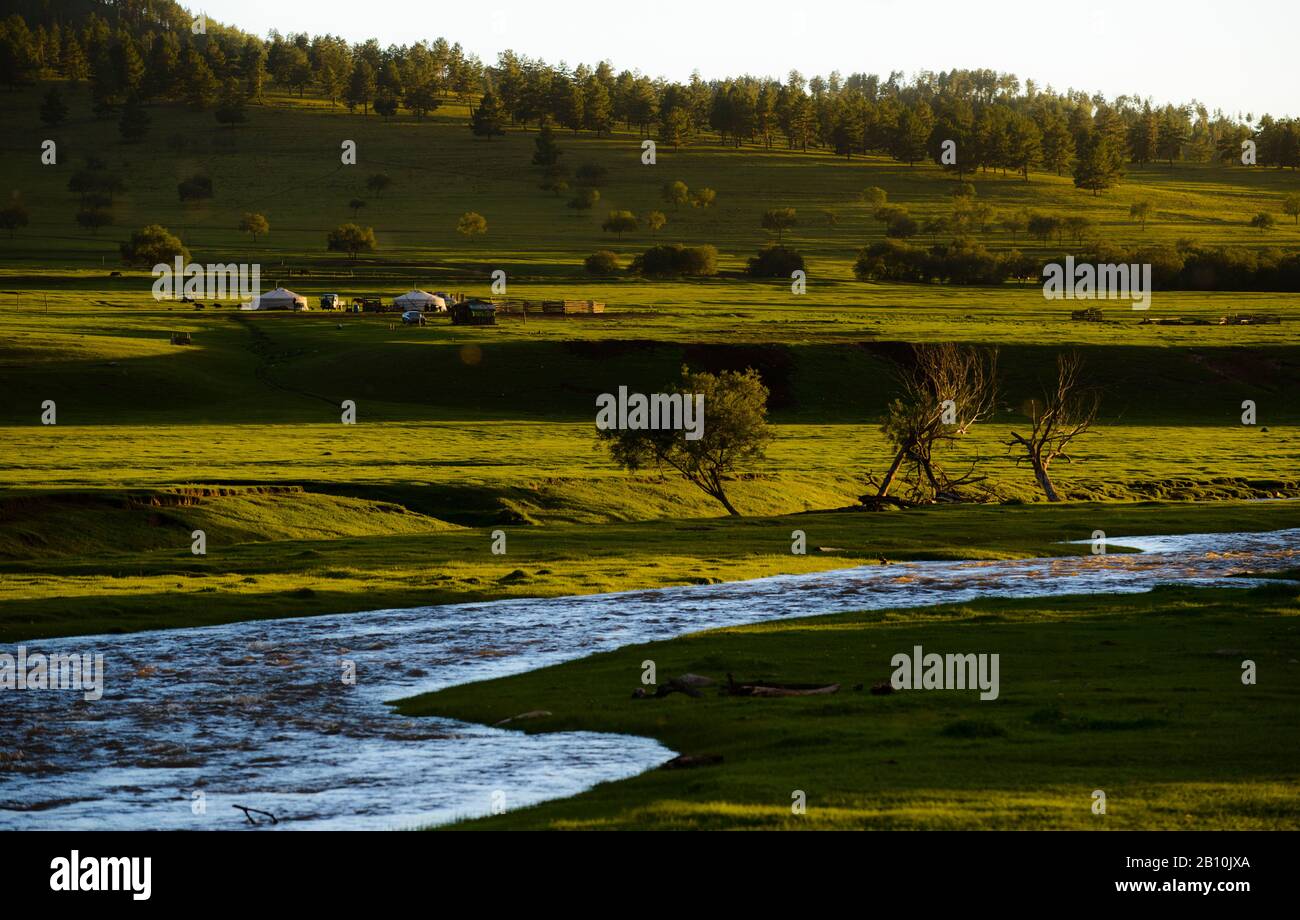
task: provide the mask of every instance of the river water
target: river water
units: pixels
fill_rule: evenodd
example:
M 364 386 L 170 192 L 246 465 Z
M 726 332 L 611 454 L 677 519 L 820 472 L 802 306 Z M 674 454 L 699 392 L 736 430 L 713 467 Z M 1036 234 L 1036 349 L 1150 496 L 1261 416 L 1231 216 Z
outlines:
M 408 719 L 394 715 L 384 702 L 471 681 L 517 673 L 623 646 L 721 626 L 832 612 L 922 606 L 980 598 L 1145 591 L 1160 583 L 1253 584 L 1233 575 L 1294 568 L 1300 555 L 1300 529 L 1276 532 L 1109 538 L 1141 552 L 1030 560 L 898 563 L 740 582 L 563 598 L 509 600 L 232 624 L 226 626 L 26 642 L 27 653 L 103 653 L 106 671 L 103 698 L 92 702 L 72 690 L 0 690 L 0 829 L 253 829 L 234 804 L 264 810 L 279 817 L 278 828 L 399 828 L 434 824 L 574 794 L 601 782 L 629 777 L 662 764 L 675 754 L 650 739 L 594 733 L 527 734 L 438 719 Z M 343 682 L 344 660 L 356 662 L 355 684 Z M 637 685 L 638 672 L 630 671 L 628 692 Z

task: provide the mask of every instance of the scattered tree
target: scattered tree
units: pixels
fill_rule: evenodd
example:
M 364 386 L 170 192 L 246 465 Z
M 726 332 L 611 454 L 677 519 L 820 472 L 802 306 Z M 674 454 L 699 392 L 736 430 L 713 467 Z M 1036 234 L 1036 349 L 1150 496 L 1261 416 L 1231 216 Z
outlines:
M 691 203 L 693 207 L 704 209 L 712 207 L 716 199 L 716 192 L 711 188 L 705 186 L 691 192 Z
M 914 345 L 910 362 L 898 368 L 897 377 L 902 393 L 888 408 L 881 428 L 895 452 L 890 466 L 882 478 L 867 477 L 876 488 L 875 501 L 884 501 L 900 476 L 909 486 L 910 499 L 928 501 L 959 497 L 962 487 L 983 479 L 974 475 L 977 463 L 958 476 L 949 475 L 938 461 L 936 450 L 950 444 L 993 413 L 996 402 L 997 352 L 952 344 Z
M 532 159 L 532 165 L 546 167 L 550 167 L 556 165 L 563 152 L 555 140 L 553 131 L 549 124 L 545 124 L 541 128 L 534 142 L 535 147 Z
M 1292 193 L 1285 197 L 1282 204 L 1282 211 L 1289 216 L 1293 216 L 1297 225 L 1300 225 L 1300 193 Z
M 14 236 L 14 231 L 19 228 L 26 227 L 29 222 L 29 213 L 20 196 L 15 192 L 9 202 L 0 209 L 0 228 L 8 230 L 11 240 Z
M 874 186 L 865 189 L 862 193 L 861 198 L 866 205 L 873 213 L 884 207 L 887 203 L 887 194 L 885 190 Z
M 774 435 L 766 420 L 768 391 L 756 370 L 724 371 L 716 375 L 683 369 L 681 382 L 673 391 L 695 406 L 697 394 L 703 397 L 703 414 L 700 438 L 689 441 L 681 429 L 639 430 L 611 428 L 598 430 L 598 438 L 606 444 L 614 461 L 629 471 L 670 468 L 721 504 L 730 516 L 741 516 L 726 494 L 727 482 L 741 468 L 762 459 Z
M 51 88 L 45 96 L 40 108 L 40 117 L 42 122 L 50 127 L 58 127 L 67 119 L 68 109 L 57 86 Z
M 97 234 L 102 227 L 111 225 L 115 222 L 112 212 L 104 208 L 81 208 L 76 215 L 76 221 L 80 226 Z
M 764 230 L 777 233 L 779 244 L 783 239 L 783 232 L 797 225 L 797 217 L 795 209 L 786 207 L 767 210 L 762 216 L 761 225 Z
M 680 180 L 676 180 L 664 184 L 661 191 L 661 195 L 664 200 L 675 208 L 690 202 L 690 192 L 688 186 Z
M 159 224 L 150 224 L 133 233 L 128 241 L 121 244 L 119 248 L 124 263 L 131 265 L 153 266 L 159 264 L 171 264 L 179 256 L 183 262 L 189 262 L 190 254 L 179 238 Z
M 600 193 L 597 189 L 591 188 L 583 188 L 578 190 L 568 203 L 568 207 L 580 211 L 590 210 L 600 199 Z
M 458 233 L 468 238 L 485 234 L 488 228 L 487 221 L 480 213 L 470 211 L 461 215 L 458 221 L 457 228 Z
M 1100 405 L 1100 393 L 1084 385 L 1081 379 L 1083 360 L 1077 353 L 1058 355 L 1056 387 L 1045 389 L 1042 400 L 1034 400 L 1029 404 L 1030 432 L 1024 436 L 1014 432 L 1008 445 L 1022 453 L 1016 460 L 1017 464 L 1028 462 L 1049 503 L 1061 501 L 1050 476 L 1050 465 L 1057 459 L 1070 460 L 1067 450 L 1072 442 L 1086 433 L 1094 424 Z
M 1154 205 L 1151 201 L 1143 199 L 1132 203 L 1129 210 L 1130 218 L 1140 222 L 1143 232 L 1145 232 L 1147 221 L 1154 209 Z
M 1251 227 L 1259 229 L 1261 232 L 1275 228 L 1276 220 L 1273 215 L 1267 212 L 1259 212 L 1250 219 L 1249 224 Z
M 349 256 L 350 260 L 354 260 L 359 252 L 366 251 L 374 251 L 377 245 L 373 230 L 369 227 L 362 227 L 354 223 L 345 223 L 337 227 L 328 234 L 327 241 L 327 251 L 346 252 Z
M 610 211 L 606 219 L 602 222 L 601 229 L 606 232 L 615 232 L 621 240 L 622 233 L 635 231 L 638 226 L 638 221 L 636 216 L 633 212 L 625 210 Z
M 240 232 L 250 234 L 255 245 L 258 236 L 269 234 L 270 230 L 269 224 L 265 216 L 259 213 L 247 212 L 242 215 L 239 226 Z
M 478 106 L 472 111 L 469 125 L 473 134 L 478 137 L 491 137 L 504 134 L 503 116 L 499 102 L 495 94 L 488 90 L 482 97 Z

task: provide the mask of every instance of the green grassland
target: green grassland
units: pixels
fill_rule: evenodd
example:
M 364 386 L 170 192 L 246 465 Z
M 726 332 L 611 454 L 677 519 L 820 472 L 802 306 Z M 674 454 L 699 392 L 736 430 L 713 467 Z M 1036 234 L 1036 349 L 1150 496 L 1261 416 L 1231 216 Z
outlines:
M 482 141 L 465 129 L 466 109 L 450 101 L 428 120 L 351 115 L 315 100 L 273 95 L 238 129 L 217 128 L 210 114 L 159 104 L 146 144 L 121 144 L 114 121 L 91 118 L 85 90 L 70 90 L 72 120 L 55 131 L 38 123 L 39 88 L 0 97 L 4 175 L 27 203 L 33 222 L 0 245 L 0 628 L 5 638 L 168 626 L 531 594 L 576 593 L 746 577 L 896 558 L 1047 554 L 1099 527 L 1117 533 L 1266 529 L 1294 525 L 1294 503 L 1247 501 L 1300 496 L 1298 299 L 1282 294 L 1157 293 L 1151 315 L 1280 314 L 1280 326 L 1145 326 L 1125 304 L 1106 305 L 1106 323 L 1077 323 L 1033 286 L 982 288 L 857 283 L 850 268 L 858 248 L 883 236 L 857 194 L 876 184 L 921 217 L 947 212 L 953 179 L 931 165 L 696 143 L 642 166 L 639 136 L 561 135 L 567 165 L 598 162 L 610 171 L 599 206 L 583 215 L 536 187 L 531 130 Z M 984 456 L 994 499 L 1036 503 L 1032 479 L 1012 462 L 1004 442 L 1063 347 L 1082 350 L 1093 382 L 1104 390 L 1103 423 L 1057 474 L 1069 507 L 1012 504 L 888 514 L 844 513 L 889 461 L 877 421 L 894 392 L 893 361 L 911 342 L 956 341 L 998 347 L 1004 383 L 998 415 L 959 444 L 953 463 Z M 706 369 L 759 367 L 769 388 L 777 436 L 766 459 L 730 486 L 745 521 L 720 521 L 715 503 L 676 480 L 623 474 L 593 445 L 593 397 L 620 387 L 659 389 L 684 365 Z M 507 270 L 510 297 L 599 299 L 610 305 L 601 317 L 504 316 L 496 327 L 400 327 L 387 315 L 258 315 L 151 299 L 149 274 L 120 266 L 116 246 L 132 230 L 155 221 L 180 234 L 198 261 L 258 261 L 265 288 L 279 281 L 304 294 L 397 294 L 412 285 L 486 294 L 490 270 Z M 1117 190 L 1096 198 L 1053 175 L 974 177 L 979 199 L 1002 211 L 1024 208 L 1092 217 L 1106 240 L 1253 246 L 1300 244 L 1300 232 L 1286 222 L 1264 235 L 1244 223 L 1297 185 L 1287 172 L 1185 164 L 1134 170 Z M 586 278 L 580 260 L 597 247 L 630 256 L 654 242 L 645 232 L 615 239 L 598 226 L 614 207 L 669 214 L 658 240 L 716 244 L 723 276 L 694 282 Z M 810 259 L 808 294 L 737 275 L 767 237 L 757 226 L 762 210 L 796 206 L 801 222 L 787 239 Z M 127 180 L 112 226 L 94 234 L 76 228 L 68 177 L 92 153 Z M 348 219 L 351 197 L 368 200 L 357 221 L 376 228 L 380 250 L 353 260 L 325 251 L 325 231 Z M 658 199 L 661 184 L 676 179 L 718 190 L 716 208 L 673 210 Z M 200 206 L 180 205 L 174 184 L 197 171 L 213 177 L 216 197 Z M 273 231 L 255 243 L 234 228 L 245 210 L 266 213 Z M 470 209 L 488 217 L 488 234 L 468 240 L 455 233 L 456 217 Z M 790 557 L 789 532 L 798 526 L 830 551 Z M 1141 197 L 1157 203 L 1146 231 L 1128 220 L 1128 204 Z M 1040 248 L 998 230 L 984 239 L 993 248 Z M 381 198 L 365 192 L 365 177 L 381 171 L 395 181 Z M 489 531 L 509 528 L 510 554 L 488 555 Z M 40 165 L 39 141 L 58 140 L 59 165 Z M 342 140 L 358 142 L 359 165 L 339 165 Z M 191 530 L 208 533 L 208 556 L 190 555 Z M 1240 425 L 1242 400 L 1257 402 L 1259 425 Z M 342 400 L 357 402 L 358 424 L 340 425 Z M 39 424 L 43 401 L 56 401 L 58 425 Z M 192 347 L 169 345 L 171 331 L 191 332 Z
M 535 131 L 513 131 L 489 141 L 472 137 L 465 107 L 449 102 L 423 123 L 405 115 L 389 121 L 280 95 L 250 109 L 247 125 L 220 129 L 210 115 L 180 105 L 154 107 L 152 132 L 145 144 L 121 144 L 115 121 L 94 119 L 84 90 L 70 90 L 72 117 L 56 130 L 38 121 L 39 92 L 12 94 L 1 103 L 9 130 L 3 143 L 7 177 L 28 203 L 33 224 L 6 246 L 12 268 L 96 267 L 116 261 L 115 243 L 126 229 L 157 221 L 180 233 L 200 261 L 252 261 L 306 270 L 338 265 L 347 259 L 324 252 L 324 231 L 352 217 L 347 201 L 357 196 L 369 202 L 357 220 L 375 227 L 382 249 L 355 267 L 361 277 L 486 280 L 486 267 L 500 267 L 518 279 L 576 275 L 581 258 L 598 247 L 637 252 L 651 241 L 644 231 L 618 240 L 598 228 L 608 209 L 664 210 L 670 220 L 660 238 L 717 245 L 724 269 L 738 269 L 765 239 L 757 220 L 766 207 L 795 206 L 802 218 L 788 239 L 810 259 L 810 281 L 850 278 L 849 266 L 858 248 L 884 234 L 857 199 L 863 187 L 879 186 L 921 218 L 949 212 L 952 178 L 931 164 L 906 165 L 874 157 L 845 160 L 828 154 L 724 147 L 705 139 L 677 150 L 660 148 L 655 166 L 642 165 L 640 137 L 623 131 L 603 138 L 559 132 L 566 165 L 596 162 L 610 170 L 600 203 L 584 216 L 565 207 L 564 199 L 537 189 L 537 171 L 529 166 Z M 1124 184 L 1103 197 L 1078 191 L 1068 177 L 1032 172 L 1032 181 L 989 173 L 973 178 L 979 198 L 1003 212 L 1024 208 L 1093 218 L 1105 239 L 1120 243 L 1194 241 L 1208 245 L 1296 246 L 1300 229 L 1284 219 L 1267 235 L 1246 226 L 1250 216 L 1263 209 L 1279 214 L 1281 196 L 1300 187 L 1300 178 L 1283 170 L 1182 164 L 1131 168 Z M 66 189 L 67 177 L 92 153 L 124 176 L 129 188 L 115 208 L 117 226 L 93 235 L 74 229 L 75 198 Z M 671 210 L 658 196 L 662 183 L 677 179 L 718 191 L 716 208 Z M 182 206 L 174 185 L 197 171 L 213 178 L 216 196 L 203 206 Z M 235 230 L 243 211 L 259 211 L 269 218 L 272 234 L 254 245 Z M 455 233 L 456 218 L 467 209 L 482 213 L 490 223 L 487 235 L 466 241 Z M 1129 219 L 1128 206 L 1140 197 L 1153 201 L 1156 214 L 1144 231 Z M 379 171 L 392 176 L 394 185 L 379 198 L 366 193 L 365 178 Z M 38 145 L 47 137 L 59 142 L 59 166 L 41 166 Z M 342 166 L 339 147 L 345 139 L 357 142 L 358 165 Z M 990 242 L 1030 250 L 1039 244 L 998 232 Z
M 714 630 L 667 641 L 633 646 L 517 676 L 469 684 L 400 702 L 398 711 L 492 724 L 525 712 L 547 713 L 508 726 L 525 732 L 598 731 L 651 736 L 684 756 L 721 756 L 721 762 L 687 769 L 658 769 L 566 799 L 455 826 L 460 828 L 597 829 L 1293 829 L 1300 820 L 1294 729 L 1300 692 L 1300 594 L 1293 585 L 1249 590 L 1162 589 L 1146 595 L 986 601 L 924 609 L 845 614 Z M 1000 696 L 989 702 L 968 691 L 906 691 L 880 696 L 861 688 L 890 679 L 890 658 L 917 645 L 929 652 L 996 653 L 1000 656 Z M 646 660 L 655 662 L 659 683 L 684 673 L 788 683 L 842 684 L 835 695 L 769 699 L 727 696 L 707 688 L 699 698 L 632 699 Z M 1258 685 L 1241 683 L 1243 659 L 1256 661 Z M 793 792 L 806 794 L 806 814 L 792 814 Z M 1106 793 L 1106 814 L 1093 814 L 1094 790 Z

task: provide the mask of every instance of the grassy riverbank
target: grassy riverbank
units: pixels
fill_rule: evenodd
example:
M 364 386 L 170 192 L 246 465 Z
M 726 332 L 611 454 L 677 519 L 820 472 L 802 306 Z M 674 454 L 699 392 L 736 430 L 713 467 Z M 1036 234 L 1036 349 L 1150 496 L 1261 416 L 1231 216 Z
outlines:
M 26 496 L 3 505 L 9 518 L 4 545 L 30 555 L 0 562 L 0 643 L 54 636 L 210 625 L 234 621 L 531 596 L 560 596 L 744 579 L 913 559 L 1006 558 L 1076 554 L 1091 548 L 1063 541 L 1090 540 L 1097 529 L 1109 535 L 1111 551 L 1122 547 L 1124 535 L 1273 530 L 1300 526 L 1300 501 L 1185 503 L 1080 503 L 1065 505 L 934 506 L 901 513 L 824 512 L 738 519 L 708 518 L 507 527 L 507 554 L 491 554 L 493 526 L 456 526 L 390 503 L 292 491 L 274 492 L 233 489 L 230 494 L 109 492 Z M 192 555 L 190 534 L 198 527 L 208 532 L 208 555 Z M 792 532 L 804 531 L 808 553 L 792 555 Z M 756 495 L 771 483 L 751 482 Z
M 923 609 L 835 615 L 715 630 L 666 641 L 628 647 L 514 677 L 460 686 L 402 702 L 400 711 L 490 724 L 531 710 L 550 714 L 514 723 L 523 732 L 591 730 L 653 737 L 682 755 L 722 757 L 721 762 L 687 769 L 659 769 L 566 799 L 456 826 L 460 828 L 638 829 L 1147 828 L 1293 829 L 1300 826 L 1296 726 L 1300 718 L 1300 586 L 1286 585 L 1247 590 L 1174 588 L 1141 595 L 1100 595 L 1034 600 L 993 600 Z M 912 691 L 880 696 L 854 686 L 889 680 L 891 656 L 919 644 L 928 652 L 1000 654 L 1000 696 L 991 702 L 967 691 Z M 661 699 L 631 699 L 647 659 L 655 662 L 660 683 L 682 673 L 797 683 L 840 683 L 843 689 L 831 696 L 767 699 L 724 696 L 709 688 L 698 700 L 677 693 Z M 1242 661 L 1256 663 L 1258 684 L 1242 685 Z M 792 795 L 806 794 L 806 814 L 792 815 Z M 1094 791 L 1106 793 L 1106 814 L 1093 813 Z

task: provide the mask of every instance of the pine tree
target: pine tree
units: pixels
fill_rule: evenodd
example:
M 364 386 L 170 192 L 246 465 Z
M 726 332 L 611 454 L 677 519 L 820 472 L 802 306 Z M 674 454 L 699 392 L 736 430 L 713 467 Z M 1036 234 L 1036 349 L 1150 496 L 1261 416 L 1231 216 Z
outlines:
M 555 141 L 553 132 L 549 124 L 543 124 L 535 140 L 535 150 L 532 157 L 532 165 L 545 167 L 554 165 L 563 153 Z
M 479 106 L 473 110 L 469 126 L 475 136 L 492 138 L 492 136 L 504 134 L 503 117 L 500 104 L 496 96 L 489 90 L 481 98 Z
M 40 108 L 40 117 L 43 123 L 51 127 L 57 127 L 65 121 L 68 113 L 68 108 L 57 87 L 52 87 L 46 95 Z

